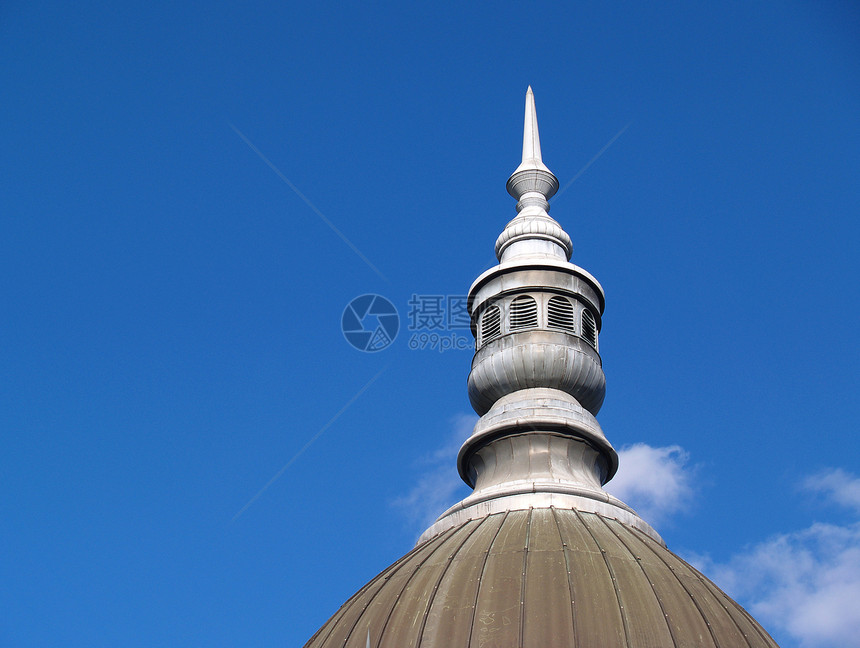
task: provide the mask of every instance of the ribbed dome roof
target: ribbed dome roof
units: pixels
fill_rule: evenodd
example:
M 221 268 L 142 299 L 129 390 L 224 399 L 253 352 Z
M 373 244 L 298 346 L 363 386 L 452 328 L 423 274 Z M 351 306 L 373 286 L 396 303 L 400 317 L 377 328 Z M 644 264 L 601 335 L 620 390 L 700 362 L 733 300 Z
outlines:
M 449 648 L 473 646 L 484 648 L 575 646 L 583 648 L 698 647 L 733 648 L 777 647 L 775 643 L 747 612 L 701 574 L 644 532 L 598 514 L 566 509 L 548 508 L 498 513 L 465 522 L 426 541 L 374 578 L 340 608 L 307 644 L 305 648 Z
M 523 160 L 507 184 L 517 203 L 518 216 L 506 226 L 496 251 L 500 264 L 484 272 L 470 288 L 467 302 L 477 346 L 467 386 L 473 407 L 481 417 L 457 454 L 458 471 L 474 492 L 444 512 L 422 536 L 416 548 L 365 585 L 305 645 L 309 648 L 778 648 L 773 640 L 748 613 L 700 573 L 668 550 L 657 532 L 630 507 L 603 489 L 618 467 L 618 457 L 595 417 L 603 401 L 605 382 L 598 338 L 604 306 L 603 291 L 592 276 L 570 262 L 570 238 L 547 226 L 549 199 L 559 184 L 541 159 L 533 92 L 526 95 Z

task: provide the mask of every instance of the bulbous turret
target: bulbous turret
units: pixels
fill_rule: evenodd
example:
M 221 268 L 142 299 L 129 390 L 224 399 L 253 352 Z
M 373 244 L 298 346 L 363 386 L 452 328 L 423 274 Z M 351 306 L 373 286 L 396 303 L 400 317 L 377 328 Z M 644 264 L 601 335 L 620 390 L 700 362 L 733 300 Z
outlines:
M 543 162 L 533 92 L 529 86 L 526 96 L 522 161 L 507 182 L 507 190 L 517 201 L 518 215 L 505 228 L 496 242 L 496 252 L 500 265 L 482 274 L 470 288 L 470 302 L 477 349 L 468 382 L 470 401 L 480 415 L 486 414 L 498 399 L 517 390 L 533 388 L 551 388 L 567 393 L 590 412 L 596 415 L 603 401 L 606 386 L 597 345 L 604 300 L 602 288 L 591 275 L 569 262 L 572 250 L 571 238 L 548 213 L 549 200 L 558 188 L 558 180 Z
M 458 454 L 458 470 L 474 492 L 444 513 L 420 538 L 414 550 L 383 571 L 348 600 L 307 644 L 306 648 L 405 648 L 517 646 L 524 648 L 567 647 L 588 648 L 717 647 L 778 648 L 764 630 L 740 607 L 710 581 L 667 549 L 657 533 L 625 504 L 602 489 L 616 471 L 618 458 L 595 418 L 604 398 L 605 380 L 598 351 L 598 337 L 604 305 L 603 289 L 590 274 L 570 263 L 571 239 L 548 214 L 549 200 L 559 183 L 542 161 L 532 90 L 526 96 L 523 161 L 508 181 L 508 190 L 517 200 L 518 215 L 505 228 L 495 245 L 500 264 L 481 275 L 470 289 L 469 302 L 477 348 L 468 382 L 470 400 L 481 417 Z
M 458 455 L 458 469 L 463 479 L 475 489 L 472 495 L 445 513 L 423 537 L 429 537 L 479 511 L 497 511 L 551 505 L 591 511 L 621 519 L 658 540 L 660 536 L 628 507 L 601 488 L 616 472 L 619 458 L 595 419 L 605 396 L 605 378 L 597 344 L 604 307 L 604 290 L 591 274 L 569 262 L 572 250 L 571 238 L 549 214 L 549 200 L 560 184 L 542 159 L 533 91 L 529 88 L 526 95 L 522 162 L 507 181 L 507 190 L 517 201 L 517 216 L 507 224 L 495 244 L 499 264 L 482 274 L 469 289 L 469 302 L 476 349 L 467 383 L 471 403 L 481 418 Z

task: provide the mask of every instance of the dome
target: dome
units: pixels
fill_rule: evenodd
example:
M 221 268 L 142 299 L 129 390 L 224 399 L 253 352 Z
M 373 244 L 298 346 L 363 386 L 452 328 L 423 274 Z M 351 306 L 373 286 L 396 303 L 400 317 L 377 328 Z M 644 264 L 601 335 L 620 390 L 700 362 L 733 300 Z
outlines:
M 629 506 L 603 489 L 618 469 L 618 456 L 596 419 L 607 385 L 597 343 L 604 307 L 604 292 L 595 278 L 569 261 L 569 236 L 547 228 L 549 197 L 559 185 L 534 179 L 555 178 L 541 160 L 532 89 L 526 95 L 523 160 L 507 184 L 518 202 L 518 216 L 507 225 L 496 264 L 472 283 L 467 300 L 476 347 L 468 382 L 469 399 L 480 418 L 457 456 L 458 473 L 474 492 L 444 512 L 422 535 L 412 551 L 376 576 L 341 607 L 305 645 L 309 648 L 773 648 L 777 644 L 747 612 L 698 571 L 670 551 L 657 532 Z
M 606 516 L 569 509 L 539 508 L 498 513 L 467 521 L 424 542 L 382 572 L 345 603 L 313 637 L 305 648 L 452 648 L 474 646 L 486 648 L 573 646 L 596 648 L 658 647 L 773 648 L 777 645 L 749 614 L 704 576 L 646 533 Z

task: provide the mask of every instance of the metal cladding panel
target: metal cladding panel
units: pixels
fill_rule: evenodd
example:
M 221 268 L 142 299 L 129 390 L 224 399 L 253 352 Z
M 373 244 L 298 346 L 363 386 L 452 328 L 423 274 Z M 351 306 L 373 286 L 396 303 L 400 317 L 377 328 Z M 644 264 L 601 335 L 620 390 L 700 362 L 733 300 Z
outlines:
M 656 554 L 641 545 L 637 538 L 620 524 L 611 520 L 603 520 L 607 526 L 624 545 L 631 557 L 637 562 L 645 577 L 649 581 L 662 610 L 676 646 L 694 646 L 706 648 L 715 648 L 715 644 L 705 620 L 695 601 L 678 578 Z
M 766 646 L 776 648 L 777 644 L 761 626 L 751 618 L 747 612 L 718 588 L 713 583 L 690 566 L 684 563 L 698 578 L 703 585 L 709 590 L 723 608 L 724 612 L 722 617 L 724 625 L 728 625 L 728 619 L 725 619 L 726 615 L 733 622 L 743 635 L 749 647 Z M 720 641 L 720 646 L 729 645 Z
M 624 624 L 618 598 L 607 563 L 598 545 L 577 516 L 568 511 L 556 510 L 555 514 L 558 526 L 565 543 L 564 550 L 569 564 L 571 587 L 573 591 L 575 644 L 570 644 L 582 647 L 598 646 L 615 647 L 626 647 Z
M 749 648 L 750 644 L 736 623 L 726 612 L 726 606 L 731 604 L 731 602 L 719 600 L 699 578 L 683 572 L 684 568 L 676 567 L 675 572 L 687 590 L 696 601 L 705 618 L 719 648 L 729 648 L 734 647 Z
M 661 548 L 656 550 L 650 538 L 634 531 L 628 531 L 626 529 L 630 545 L 637 554 L 643 556 L 643 561 L 648 560 L 644 557 L 647 553 L 656 557 L 668 568 L 688 594 L 702 616 L 713 639 L 712 643 L 722 648 L 737 647 L 741 648 L 748 647 L 749 644 L 735 622 L 726 613 L 726 605 L 735 604 L 721 593 L 722 600 L 718 600 L 696 572 L 673 554 Z M 655 569 L 661 568 L 657 563 Z M 701 645 L 706 645 L 704 641 Z
M 559 550 L 561 538 L 551 509 L 537 509 L 532 512 L 525 573 L 523 628 L 523 645 L 536 646 L 573 645 L 573 622 L 570 602 L 571 594 L 564 552 Z
M 454 557 L 449 568 L 440 582 L 427 616 L 421 643 L 422 648 L 464 648 L 468 646 L 475 615 L 477 596 L 489 552 L 505 518 L 501 515 L 486 517 L 477 529 L 472 533 Z
M 466 522 L 425 542 L 375 578 L 344 604 L 308 643 L 305 648 L 366 648 L 368 636 L 372 647 L 421 648 L 675 648 L 778 648 L 765 631 L 740 607 L 711 582 L 648 535 L 614 519 L 568 509 L 538 508 L 490 515 Z
M 444 574 L 453 558 L 481 520 L 474 520 L 468 522 L 447 538 L 430 554 L 420 568 L 413 573 L 397 598 L 383 627 L 381 640 L 378 644 L 380 648 L 400 648 L 417 644 L 420 631 L 438 583 Z M 365 648 L 365 643 L 360 643 L 355 648 Z
M 345 641 L 362 611 L 364 607 L 355 604 L 356 601 L 372 599 L 386 581 L 387 576 L 399 568 L 407 566 L 411 554 L 407 554 L 363 587 L 346 602 L 336 612 L 307 643 L 305 648 L 315 648 L 326 645 L 342 645 Z
M 597 514 L 581 514 L 585 525 L 603 552 L 617 589 L 625 627 L 630 645 L 657 648 L 675 645 L 662 610 L 651 585 L 634 559 Z
M 457 531 L 453 529 L 416 548 L 399 561 L 384 571 L 342 606 L 343 615 L 334 617 L 327 622 L 306 648 L 316 648 L 320 646 L 344 646 L 361 620 L 361 625 L 357 634 L 363 634 L 362 640 L 366 639 L 366 631 L 368 627 L 380 628 L 387 617 L 398 595 L 412 574 L 420 568 L 426 558 L 430 554 L 448 537 Z
M 520 645 L 522 579 L 524 567 L 524 557 L 527 538 L 529 511 L 513 511 L 508 514 L 487 556 L 487 561 L 477 598 L 475 619 L 471 633 L 472 645 L 484 648 L 501 648 Z
M 746 611 L 697 570 L 646 535 L 634 529 L 628 529 L 628 533 L 639 540 L 664 561 L 698 605 L 706 619 L 717 646 L 721 648 L 731 648 L 748 646 L 752 648 L 759 647 L 778 648 L 776 643 L 760 625 L 752 619 Z

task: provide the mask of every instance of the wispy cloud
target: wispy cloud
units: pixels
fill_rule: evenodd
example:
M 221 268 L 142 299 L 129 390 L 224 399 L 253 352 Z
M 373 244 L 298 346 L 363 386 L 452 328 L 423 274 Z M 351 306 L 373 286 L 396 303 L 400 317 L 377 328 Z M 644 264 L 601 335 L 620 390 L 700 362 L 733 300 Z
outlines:
M 809 477 L 803 482 L 803 490 L 824 495 L 835 503 L 860 513 L 860 479 L 844 470 L 836 468 L 837 469 L 827 469 Z
M 639 443 L 623 447 L 619 452 L 619 470 L 615 477 L 606 486 L 606 490 L 630 505 L 645 519 L 652 523 L 657 523 L 672 514 L 683 510 L 691 503 L 694 493 L 691 482 L 696 468 L 689 466 L 689 454 L 679 446 L 653 447 L 643 443 Z
M 745 604 L 764 626 L 779 630 L 794 638 L 802 648 L 856 648 L 860 634 L 860 521 L 843 525 L 816 523 L 800 531 L 776 535 L 734 555 L 723 565 L 705 559 L 696 560 L 722 588 Z M 804 490 L 824 494 L 833 502 L 858 512 L 858 487 L 860 479 L 842 470 L 832 469 L 807 478 L 801 485 Z
M 860 597 L 860 524 L 845 526 L 817 523 L 806 529 L 798 532 L 776 536 L 732 557 L 727 564 L 710 566 L 709 571 L 715 581 L 728 592 L 745 603 L 761 623 L 788 632 L 805 647 L 830 648 L 856 647 L 860 629 L 860 613 L 857 608 Z
M 471 433 L 477 419 L 475 415 L 461 414 L 452 419 L 451 432 L 443 445 L 420 460 L 418 464 L 419 471 L 413 487 L 404 495 L 392 501 L 392 505 L 402 510 L 410 522 L 421 529 L 416 529 L 419 533 L 431 525 L 440 514 L 467 494 L 468 490 L 457 472 L 456 459 L 459 449 L 463 442 Z

